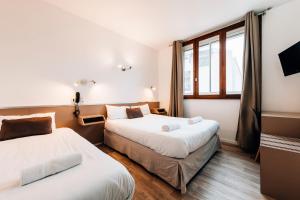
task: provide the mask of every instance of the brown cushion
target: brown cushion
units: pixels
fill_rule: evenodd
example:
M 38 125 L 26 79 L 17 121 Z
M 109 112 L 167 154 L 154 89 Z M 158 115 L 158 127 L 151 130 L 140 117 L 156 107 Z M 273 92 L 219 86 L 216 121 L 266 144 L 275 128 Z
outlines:
M 52 126 L 51 128 L 52 121 L 51 117 L 37 117 L 35 118 L 16 119 L 14 120 L 2 120 L 2 124 L 0 134 L 0 141 L 6 140 L 23 137 L 37 135 L 41 135 L 48 134 L 52 133 Z
M 140 108 L 126 108 L 126 111 L 128 119 L 139 118 L 143 117 L 143 114 Z

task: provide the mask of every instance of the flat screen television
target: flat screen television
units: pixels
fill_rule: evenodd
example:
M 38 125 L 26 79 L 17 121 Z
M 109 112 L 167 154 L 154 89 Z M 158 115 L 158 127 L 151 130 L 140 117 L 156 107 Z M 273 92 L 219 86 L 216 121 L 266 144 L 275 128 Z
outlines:
M 300 40 L 299 42 L 293 45 L 279 54 L 279 56 L 283 71 L 285 76 L 291 75 L 300 72 Z

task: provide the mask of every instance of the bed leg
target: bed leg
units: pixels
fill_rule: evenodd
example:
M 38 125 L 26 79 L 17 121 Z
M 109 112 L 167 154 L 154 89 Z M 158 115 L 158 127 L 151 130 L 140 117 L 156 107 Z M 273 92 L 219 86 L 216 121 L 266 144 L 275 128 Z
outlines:
M 187 189 L 186 186 L 187 185 L 182 185 L 181 188 L 181 194 L 185 194 Z
M 181 194 L 185 194 L 186 192 L 186 187 L 185 189 L 181 189 Z

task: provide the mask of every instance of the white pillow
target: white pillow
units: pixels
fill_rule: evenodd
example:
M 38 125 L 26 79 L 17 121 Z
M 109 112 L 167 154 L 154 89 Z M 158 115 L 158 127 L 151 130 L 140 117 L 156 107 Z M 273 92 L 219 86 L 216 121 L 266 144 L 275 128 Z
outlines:
M 140 108 L 142 113 L 144 114 L 142 115 L 146 115 L 151 114 L 149 107 L 149 105 L 147 104 L 143 104 L 145 105 L 137 106 L 132 106 L 132 108 Z
M 53 132 L 56 128 L 55 117 L 55 112 L 52 112 L 48 113 L 39 113 L 27 115 L 16 115 L 4 116 L 0 116 L 0 129 L 1 131 L 2 121 L 2 120 L 7 119 L 7 120 L 22 119 L 28 118 L 41 117 L 51 117 L 52 121 L 51 128 L 52 126 L 52 130 Z
M 106 105 L 107 114 L 107 118 L 111 120 L 118 119 L 127 119 L 127 117 L 126 108 L 130 108 L 127 106 L 114 106 Z

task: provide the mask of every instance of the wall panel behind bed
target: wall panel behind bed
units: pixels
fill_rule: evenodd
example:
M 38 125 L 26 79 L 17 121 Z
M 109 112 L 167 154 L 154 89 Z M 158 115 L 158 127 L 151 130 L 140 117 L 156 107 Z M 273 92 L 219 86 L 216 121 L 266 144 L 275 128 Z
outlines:
M 94 144 L 103 143 L 103 138 L 104 124 L 100 124 L 88 126 L 80 126 L 78 122 L 76 117 L 73 116 L 74 106 L 70 105 L 66 105 L 64 106 L 46 106 L 30 107 L 26 107 L 8 108 L 0 109 L 0 115 L 24 115 L 36 113 L 56 112 L 56 126 L 59 128 L 63 127 L 67 127 L 71 128 L 89 141 Z M 80 105 L 81 115 L 92 115 L 101 114 L 106 116 L 106 109 L 104 104 L 97 105 Z M 139 105 L 147 103 L 149 104 L 150 109 L 159 107 L 159 102 L 138 102 L 140 103 L 120 104 L 113 104 L 116 105 Z

